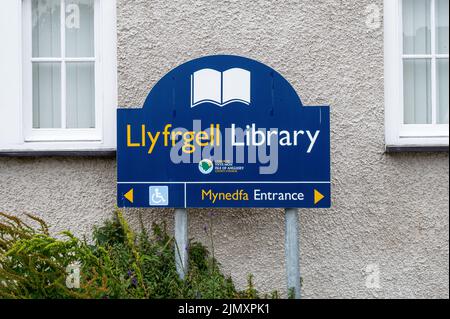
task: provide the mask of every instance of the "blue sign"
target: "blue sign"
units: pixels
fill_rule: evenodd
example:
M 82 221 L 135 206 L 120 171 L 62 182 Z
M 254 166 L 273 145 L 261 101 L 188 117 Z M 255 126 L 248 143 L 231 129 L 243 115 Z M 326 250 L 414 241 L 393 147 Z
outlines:
M 186 63 L 174 69 L 161 79 L 150 92 L 142 109 L 119 109 L 117 122 L 118 207 L 161 207 L 184 208 L 229 207 L 294 208 L 327 208 L 331 207 L 330 140 L 330 108 L 326 106 L 307 107 L 303 105 L 299 97 L 289 82 L 273 69 L 261 63 L 244 57 L 219 55 L 200 58 Z

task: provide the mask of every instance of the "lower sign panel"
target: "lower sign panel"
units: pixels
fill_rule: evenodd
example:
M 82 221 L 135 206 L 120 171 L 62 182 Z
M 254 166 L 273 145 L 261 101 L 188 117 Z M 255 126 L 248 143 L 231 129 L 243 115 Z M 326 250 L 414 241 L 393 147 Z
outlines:
M 207 208 L 211 207 L 228 208 L 248 207 L 267 208 L 329 208 L 331 204 L 331 183 L 223 183 L 180 183 L 166 183 L 156 184 L 152 183 L 118 184 L 118 207 L 167 207 L 184 208 L 188 207 Z

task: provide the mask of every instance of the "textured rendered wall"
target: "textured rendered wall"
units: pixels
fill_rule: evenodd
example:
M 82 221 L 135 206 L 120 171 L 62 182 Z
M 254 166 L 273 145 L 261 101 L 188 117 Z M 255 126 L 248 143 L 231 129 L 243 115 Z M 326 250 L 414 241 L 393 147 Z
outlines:
M 214 54 L 238 54 L 258 60 L 276 69 L 292 83 L 306 105 L 330 104 L 332 108 L 332 142 L 333 210 L 301 211 L 300 220 L 301 271 L 304 279 L 303 298 L 376 298 L 449 297 L 449 169 L 448 154 L 384 154 L 383 30 L 367 28 L 365 11 L 368 4 L 375 3 L 382 9 L 382 1 L 323 1 L 294 1 L 232 0 L 216 1 L 118 0 L 119 105 L 125 107 L 141 106 L 147 93 L 164 74 L 181 63 L 200 56 Z M 54 225 L 54 231 L 68 228 L 80 234 L 88 232 L 94 224 L 107 217 L 113 209 L 115 201 L 115 161 L 111 159 L 82 159 L 76 158 L 8 159 L 0 158 L 0 210 L 17 213 L 24 212 L 38 213 Z M 262 291 L 285 288 L 284 255 L 284 216 L 281 210 L 241 210 L 214 210 L 214 235 L 216 254 L 225 272 L 233 274 L 236 283 L 244 284 L 248 273 L 254 273 L 258 289 Z M 190 211 L 190 236 L 208 243 L 203 227 L 208 220 L 208 210 Z M 367 289 L 365 269 L 371 263 L 379 266 L 381 289 Z M 172 225 L 172 212 L 168 210 L 146 210 L 141 212 L 147 224 L 157 220 L 166 220 Z M 127 211 L 128 218 L 136 225 L 139 211 Z

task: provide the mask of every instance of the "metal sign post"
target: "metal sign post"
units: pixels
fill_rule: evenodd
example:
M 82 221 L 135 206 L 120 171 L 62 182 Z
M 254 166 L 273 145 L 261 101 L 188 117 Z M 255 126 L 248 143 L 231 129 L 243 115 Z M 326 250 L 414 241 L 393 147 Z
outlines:
M 297 209 L 285 209 L 285 255 L 287 282 L 288 294 L 294 289 L 294 295 L 296 299 L 300 299 L 301 289 L 300 279 L 299 254 L 298 220 L 299 213 Z
M 180 279 L 184 280 L 188 271 L 188 240 L 188 214 L 186 209 L 175 209 L 175 226 L 174 224 L 175 231 L 175 254 L 176 268 L 179 275 Z

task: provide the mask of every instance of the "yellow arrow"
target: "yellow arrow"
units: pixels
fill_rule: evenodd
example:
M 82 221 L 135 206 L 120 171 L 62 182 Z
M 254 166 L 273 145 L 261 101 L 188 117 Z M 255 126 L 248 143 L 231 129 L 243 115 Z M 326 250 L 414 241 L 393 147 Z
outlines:
M 318 191 L 316 190 L 314 190 L 314 204 L 316 205 L 322 200 L 326 197 Z
M 131 190 L 127 192 L 124 196 L 126 199 L 132 203 L 133 203 L 134 199 L 134 189 L 131 189 Z

